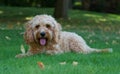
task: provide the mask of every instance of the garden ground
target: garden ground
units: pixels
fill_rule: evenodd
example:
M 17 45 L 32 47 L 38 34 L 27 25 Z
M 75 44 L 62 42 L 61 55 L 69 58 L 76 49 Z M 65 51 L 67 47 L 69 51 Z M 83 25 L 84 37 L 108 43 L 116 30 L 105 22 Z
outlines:
M 108 47 L 113 48 L 113 53 L 107 53 L 95 54 L 97 53 L 91 54 L 79 54 L 71 52 L 58 55 L 54 55 L 50 56 L 49 55 L 41 54 L 36 55 L 19 59 L 14 57 L 16 54 L 21 53 L 20 48 L 22 44 L 27 52 L 28 47 L 25 43 L 23 39 L 24 25 L 25 22 L 30 19 L 34 16 L 40 14 L 48 14 L 52 15 L 53 11 L 53 8 L 33 8 L 7 7 L 0 7 L 0 74 L 120 74 L 120 62 L 119 64 L 120 58 L 120 15 L 101 13 L 92 12 L 77 10 L 70 10 L 69 13 L 69 19 L 67 20 L 60 19 L 58 20 L 61 24 L 64 30 L 72 32 L 75 32 L 83 37 L 86 41 L 89 46 L 96 48 L 106 48 Z M 38 66 L 37 62 L 43 62 L 44 66 L 45 66 L 43 70 Z M 79 64 L 74 65 L 73 62 L 77 62 Z

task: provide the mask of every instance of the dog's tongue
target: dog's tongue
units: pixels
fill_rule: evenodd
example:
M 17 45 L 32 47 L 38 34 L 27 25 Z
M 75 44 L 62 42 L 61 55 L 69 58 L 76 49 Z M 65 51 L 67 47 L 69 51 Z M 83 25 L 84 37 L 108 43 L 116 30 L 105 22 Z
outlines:
M 44 46 L 46 43 L 46 39 L 45 38 L 41 38 L 40 40 L 40 44 Z

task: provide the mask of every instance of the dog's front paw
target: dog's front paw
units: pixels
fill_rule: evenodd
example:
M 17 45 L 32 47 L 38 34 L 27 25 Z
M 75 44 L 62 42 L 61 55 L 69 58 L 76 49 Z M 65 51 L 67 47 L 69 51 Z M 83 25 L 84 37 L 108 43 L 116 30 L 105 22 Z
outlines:
M 27 56 L 24 54 L 19 54 L 14 57 L 16 58 L 21 58 Z
M 45 52 L 47 53 L 45 54 L 49 55 L 53 55 L 53 51 L 49 50 Z

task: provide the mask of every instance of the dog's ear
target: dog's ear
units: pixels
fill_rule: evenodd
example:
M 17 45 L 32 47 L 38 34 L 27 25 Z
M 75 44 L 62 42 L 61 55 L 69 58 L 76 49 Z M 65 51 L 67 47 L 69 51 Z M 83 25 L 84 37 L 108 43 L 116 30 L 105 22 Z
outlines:
M 55 44 L 57 44 L 59 42 L 60 34 L 60 33 L 62 29 L 60 24 L 56 22 L 55 26 L 53 32 L 54 30 L 53 42 Z
M 27 44 L 29 44 L 33 42 L 34 42 L 33 33 L 32 28 L 29 22 L 27 22 L 25 28 L 26 30 L 24 34 L 24 38 Z

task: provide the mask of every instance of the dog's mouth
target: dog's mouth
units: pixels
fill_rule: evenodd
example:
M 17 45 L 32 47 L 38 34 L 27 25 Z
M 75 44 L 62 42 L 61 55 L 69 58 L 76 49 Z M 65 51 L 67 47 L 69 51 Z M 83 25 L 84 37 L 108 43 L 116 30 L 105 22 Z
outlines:
M 47 44 L 47 38 L 39 38 L 39 41 L 40 45 L 44 46 L 45 45 Z

